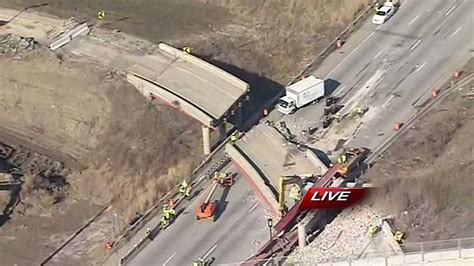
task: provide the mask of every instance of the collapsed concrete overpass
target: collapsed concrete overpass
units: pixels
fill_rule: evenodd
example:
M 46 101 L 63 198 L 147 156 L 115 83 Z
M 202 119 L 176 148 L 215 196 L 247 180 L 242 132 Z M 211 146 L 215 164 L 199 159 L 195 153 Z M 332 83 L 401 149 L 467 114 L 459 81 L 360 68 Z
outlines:
M 158 50 L 155 54 L 144 56 L 140 62 L 128 67 L 127 79 L 144 95 L 152 98 L 157 97 L 169 104 L 183 111 L 203 124 L 204 153 L 210 154 L 210 129 L 219 128 L 221 137 L 225 137 L 225 123 L 229 115 L 239 115 L 242 101 L 244 101 L 249 89 L 249 85 L 236 77 L 192 55 L 165 44 L 161 42 L 158 46 Z
M 226 144 L 226 152 L 255 192 L 263 204 L 275 215 L 279 214 L 278 198 L 279 194 L 278 188 L 279 176 L 292 175 L 302 176 L 320 175 L 324 174 L 328 169 L 327 167 L 312 150 L 300 151 L 294 146 L 290 146 L 278 132 L 268 125 L 260 124 L 256 126 L 235 144 Z

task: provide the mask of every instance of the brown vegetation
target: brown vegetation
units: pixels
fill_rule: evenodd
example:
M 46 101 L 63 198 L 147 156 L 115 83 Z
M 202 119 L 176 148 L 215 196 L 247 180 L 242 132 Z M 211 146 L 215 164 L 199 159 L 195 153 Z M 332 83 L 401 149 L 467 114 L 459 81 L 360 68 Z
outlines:
M 397 215 L 395 226 L 407 233 L 407 241 L 412 242 L 474 236 L 474 213 L 471 208 L 474 204 L 472 174 L 474 170 L 474 142 L 471 136 L 474 129 L 474 99 L 465 96 L 467 91 L 474 85 L 472 82 L 461 91 L 457 91 L 444 100 L 426 115 L 418 120 L 384 155 L 383 159 L 375 165 L 374 169 L 369 172 L 369 176 L 374 183 L 383 187 L 382 191 L 373 198 L 374 204 L 383 212 Z

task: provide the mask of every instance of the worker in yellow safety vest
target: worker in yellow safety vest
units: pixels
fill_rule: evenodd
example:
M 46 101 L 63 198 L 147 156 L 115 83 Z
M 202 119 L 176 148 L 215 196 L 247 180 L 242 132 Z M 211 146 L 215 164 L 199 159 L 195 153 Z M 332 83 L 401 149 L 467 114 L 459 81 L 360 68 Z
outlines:
M 237 140 L 237 137 L 234 135 L 233 134 L 230 138 L 230 142 L 231 144 L 235 144 Z
M 401 242 L 402 239 L 404 235 L 401 231 L 397 231 L 394 236 L 394 237 L 397 242 Z
M 190 191 L 191 189 L 186 180 L 183 180 L 180 185 L 179 191 L 181 195 L 184 195 L 182 196 L 186 197 L 190 196 Z
M 375 236 L 376 232 L 376 228 L 373 226 L 369 226 L 368 233 L 369 238 L 373 238 Z
M 356 112 L 361 118 L 364 112 L 364 109 L 363 108 L 359 106 L 360 107 L 357 107 Z
M 163 213 L 163 217 L 167 220 L 171 220 L 176 213 L 176 212 L 173 207 L 169 208 L 166 205 L 166 208 L 164 208 Z
M 105 19 L 105 11 L 101 11 L 103 10 L 99 11 L 97 15 L 99 17 L 97 18 L 101 20 Z
M 347 162 L 347 158 L 346 154 L 343 154 L 339 156 L 338 161 L 340 164 L 346 163 Z
M 169 225 L 169 223 L 168 219 L 167 219 L 163 216 L 160 220 L 160 225 L 162 230 L 165 228 Z
M 183 48 L 183 52 L 187 53 L 188 54 L 192 53 L 191 52 L 191 48 L 187 46 Z
M 147 228 L 146 233 L 146 237 L 150 239 L 151 240 L 153 240 L 152 232 L 150 228 Z

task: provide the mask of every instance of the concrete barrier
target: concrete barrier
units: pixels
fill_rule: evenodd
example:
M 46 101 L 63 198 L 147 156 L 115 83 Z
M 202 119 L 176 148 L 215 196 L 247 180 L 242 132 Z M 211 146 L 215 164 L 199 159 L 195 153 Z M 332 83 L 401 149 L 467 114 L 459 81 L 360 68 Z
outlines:
M 254 186 L 256 194 L 268 208 L 277 216 L 279 212 L 279 208 L 277 200 L 275 196 L 268 186 L 264 181 L 264 179 L 252 165 L 241 153 L 234 145 L 228 143 L 225 148 L 232 161 L 242 170 L 245 178 L 250 185 Z
M 89 33 L 90 29 L 87 24 L 86 22 L 79 24 L 72 29 L 62 34 L 54 41 L 49 45 L 49 48 L 53 51 L 65 45 L 71 41 L 74 38 L 81 35 L 85 35 Z
M 315 166 L 320 168 L 321 170 L 321 174 L 323 174 L 327 172 L 328 168 L 320 159 L 314 152 L 309 149 L 306 151 L 306 155 L 307 157 Z

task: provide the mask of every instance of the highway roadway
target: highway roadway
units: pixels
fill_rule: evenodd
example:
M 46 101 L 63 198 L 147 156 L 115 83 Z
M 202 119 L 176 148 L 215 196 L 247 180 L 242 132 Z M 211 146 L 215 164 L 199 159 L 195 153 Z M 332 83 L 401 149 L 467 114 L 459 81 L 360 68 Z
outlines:
M 206 254 L 207 259 L 215 258 L 213 265 L 238 263 L 244 260 L 257 249 L 258 245 L 268 240 L 269 236 L 265 211 L 245 182 L 243 178 L 238 177 L 237 182 L 228 190 L 228 194 L 221 202 L 228 202 L 224 210 L 219 212 L 219 216 L 216 222 L 205 220 L 197 220 L 195 216 L 195 209 L 203 201 L 210 189 L 209 187 L 194 199 L 190 203 L 176 221 L 161 233 L 130 261 L 129 265 L 145 266 L 160 265 L 191 265 L 193 261 Z M 215 193 L 213 199 L 220 199 L 224 192 L 224 188 L 218 188 Z M 225 172 L 236 172 L 233 167 L 227 167 Z
M 346 106 L 341 112 L 351 112 L 359 104 L 369 108 L 362 120 L 362 125 L 355 136 L 349 142 L 348 146 L 364 146 L 374 149 L 394 134 L 393 126 L 396 121 L 402 122 L 415 112 L 415 108 L 431 95 L 431 89 L 438 87 L 471 57 L 474 41 L 474 0 L 405 0 L 394 16 L 382 26 L 373 25 L 368 21 L 348 39 L 341 51 L 331 54 L 315 72 L 316 76 L 334 80 L 340 83 L 334 94 L 345 95 L 343 101 Z M 193 211 L 204 195 L 192 202 L 183 215 L 168 229 L 159 236 L 131 261 L 131 265 L 186 265 L 211 250 L 209 257 L 216 257 L 216 264 L 238 262 L 247 257 L 255 250 L 253 243 L 256 239 L 263 243 L 268 237 L 264 209 L 257 204 L 254 196 L 242 179 L 231 189 L 227 200 L 229 204 L 219 220 L 215 224 L 204 221 L 196 221 Z M 290 128 L 302 128 L 320 120 L 323 108 L 322 104 L 308 106 L 300 110 L 293 115 L 284 118 Z
M 474 0 L 405 0 L 396 14 L 384 24 L 379 26 L 366 21 L 347 43 L 348 48 L 331 54 L 315 72 L 314 75 L 337 81 L 340 85 L 333 94 L 344 95 L 342 103 L 346 105 L 340 114 L 354 112 L 357 105 L 369 108 L 356 135 L 346 143 L 346 146 L 376 148 L 394 133 L 393 127 L 396 122 L 406 121 L 424 101 L 431 96 L 432 89 L 437 88 L 472 56 L 474 40 Z M 301 129 L 305 126 L 317 124 L 322 117 L 323 105 L 313 105 L 299 110 L 294 116 L 284 118 L 293 129 Z

